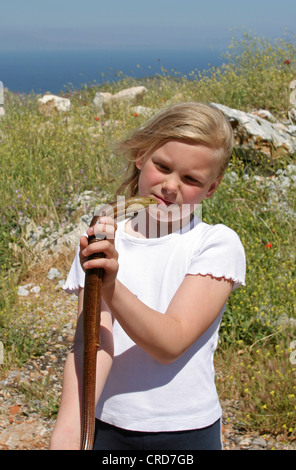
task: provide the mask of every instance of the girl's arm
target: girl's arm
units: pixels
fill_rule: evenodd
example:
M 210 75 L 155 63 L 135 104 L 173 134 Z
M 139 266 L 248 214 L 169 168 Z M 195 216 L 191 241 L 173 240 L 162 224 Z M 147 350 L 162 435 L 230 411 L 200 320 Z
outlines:
M 118 269 L 118 257 L 112 240 L 105 240 L 88 246 L 86 241 L 82 247 L 83 251 L 81 257 L 82 265 L 87 268 L 96 267 L 101 267 L 105 270 L 103 286 L 103 296 L 111 311 L 132 340 L 157 360 L 164 363 L 172 362 L 181 356 L 210 326 L 218 316 L 229 296 L 233 286 L 233 282 L 224 278 L 218 279 L 208 275 L 187 275 L 174 296 L 165 314 L 163 314 L 148 307 L 132 294 L 116 277 Z M 103 251 L 107 257 L 90 261 L 86 263 L 84 258 L 95 252 Z M 91 235 L 97 230 L 92 226 L 87 232 Z M 108 219 L 102 218 L 102 222 L 109 223 Z M 103 227 L 98 226 L 98 231 Z
M 125 331 L 133 340 L 137 344 L 157 360 L 162 363 L 171 363 L 180 357 L 210 326 L 218 316 L 231 292 L 233 283 L 223 278 L 219 279 L 213 278 L 209 275 L 205 276 L 197 275 L 187 275 L 172 300 L 165 314 L 156 311 L 148 307 L 132 294 L 123 284 L 116 279 L 113 290 L 104 290 L 104 297 L 110 309 Z
M 80 289 L 78 297 L 78 316 L 76 332 L 73 346 L 67 357 L 64 370 L 62 393 L 60 406 L 54 430 L 51 437 L 50 449 L 55 450 L 71 450 L 80 449 L 81 427 L 81 386 L 83 351 L 83 298 L 84 290 Z M 98 400 L 107 378 L 112 364 L 113 352 L 112 319 L 111 314 L 107 308 L 103 308 L 101 315 L 101 346 L 98 350 L 97 357 L 97 369 L 96 400 Z

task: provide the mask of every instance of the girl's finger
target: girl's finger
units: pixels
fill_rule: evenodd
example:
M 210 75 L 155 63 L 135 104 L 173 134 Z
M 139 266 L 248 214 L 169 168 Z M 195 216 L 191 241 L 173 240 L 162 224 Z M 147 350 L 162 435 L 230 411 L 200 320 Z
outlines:
M 83 264 L 83 268 L 86 269 L 103 268 L 104 270 L 113 271 L 117 271 L 118 269 L 118 262 L 116 259 L 112 258 L 97 258 L 92 260 L 88 260 Z
M 90 256 L 96 253 L 104 253 L 105 257 L 109 258 L 113 258 L 117 259 L 118 258 L 118 254 L 114 247 L 114 244 L 108 240 L 100 240 L 100 241 L 92 243 L 81 250 L 81 256 L 85 259 Z
M 80 249 L 82 250 L 88 246 L 88 238 L 86 236 L 82 236 L 80 239 Z
M 104 238 L 111 240 L 115 238 L 115 234 L 117 226 L 113 219 L 109 217 L 101 217 L 99 221 L 99 223 L 97 223 L 93 226 L 88 228 L 86 233 L 90 236 L 95 236 L 98 240 L 101 239 L 106 239 Z

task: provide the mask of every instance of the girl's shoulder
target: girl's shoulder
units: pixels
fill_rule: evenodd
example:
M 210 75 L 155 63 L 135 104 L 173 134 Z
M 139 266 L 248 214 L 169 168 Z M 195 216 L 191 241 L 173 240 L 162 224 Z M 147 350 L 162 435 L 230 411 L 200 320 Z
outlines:
M 195 274 L 199 273 L 205 275 L 210 273 L 213 277 L 230 279 L 234 281 L 233 290 L 241 285 L 245 285 L 246 265 L 246 261 L 245 250 L 238 234 L 231 228 L 223 224 L 210 225 L 203 222 L 194 230 L 200 230 L 199 237 L 195 237 L 196 242 L 192 243 L 190 267 L 188 271 L 189 274 Z
M 222 254 L 223 258 L 231 257 L 229 258 L 237 257 L 245 260 L 245 251 L 240 238 L 236 231 L 222 223 L 211 225 L 201 221 L 195 225 L 195 226 L 191 232 L 192 252 L 199 255 L 202 253 L 209 253 L 216 254 L 219 258 Z
M 229 227 L 221 223 L 215 224 L 209 224 L 201 220 L 196 218 L 193 223 L 191 229 L 187 233 L 195 239 L 198 234 L 204 241 L 208 240 L 212 241 L 217 239 L 217 243 L 222 242 L 225 240 L 231 240 L 236 241 L 241 243 L 240 238 L 236 231 Z

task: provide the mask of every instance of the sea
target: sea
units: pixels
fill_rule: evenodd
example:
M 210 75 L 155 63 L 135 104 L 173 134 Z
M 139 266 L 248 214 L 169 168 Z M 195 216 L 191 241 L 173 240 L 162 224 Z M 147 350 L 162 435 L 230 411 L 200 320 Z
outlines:
M 25 93 L 36 93 L 41 94 L 47 92 L 57 94 L 62 91 L 77 89 L 95 84 L 101 84 L 105 82 L 114 82 L 127 76 L 137 78 L 168 74 L 176 77 L 185 76 L 191 79 L 200 71 L 209 70 L 212 66 L 217 67 L 223 62 L 221 50 L 208 48 L 202 49 L 168 49 L 156 48 L 152 49 L 130 48 L 116 48 L 118 49 L 82 50 L 68 50 L 0 51 L 0 85 L 14 92 Z

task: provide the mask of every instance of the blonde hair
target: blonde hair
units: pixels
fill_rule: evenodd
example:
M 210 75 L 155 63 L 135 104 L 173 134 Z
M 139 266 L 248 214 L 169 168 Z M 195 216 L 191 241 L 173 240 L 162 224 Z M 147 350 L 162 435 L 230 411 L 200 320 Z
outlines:
M 134 162 L 147 159 L 156 150 L 171 141 L 181 141 L 185 143 L 196 145 L 203 145 L 218 150 L 217 155 L 217 177 L 222 175 L 226 169 L 230 158 L 233 146 L 233 134 L 231 126 L 221 111 L 212 105 L 195 102 L 189 102 L 171 106 L 164 109 L 145 124 L 145 125 L 134 131 L 130 138 L 118 144 L 118 150 L 128 156 L 129 163 L 128 167 L 129 175 L 117 191 L 117 195 L 126 190 L 128 191 L 128 196 L 135 196 L 138 191 L 138 181 L 140 172 Z

